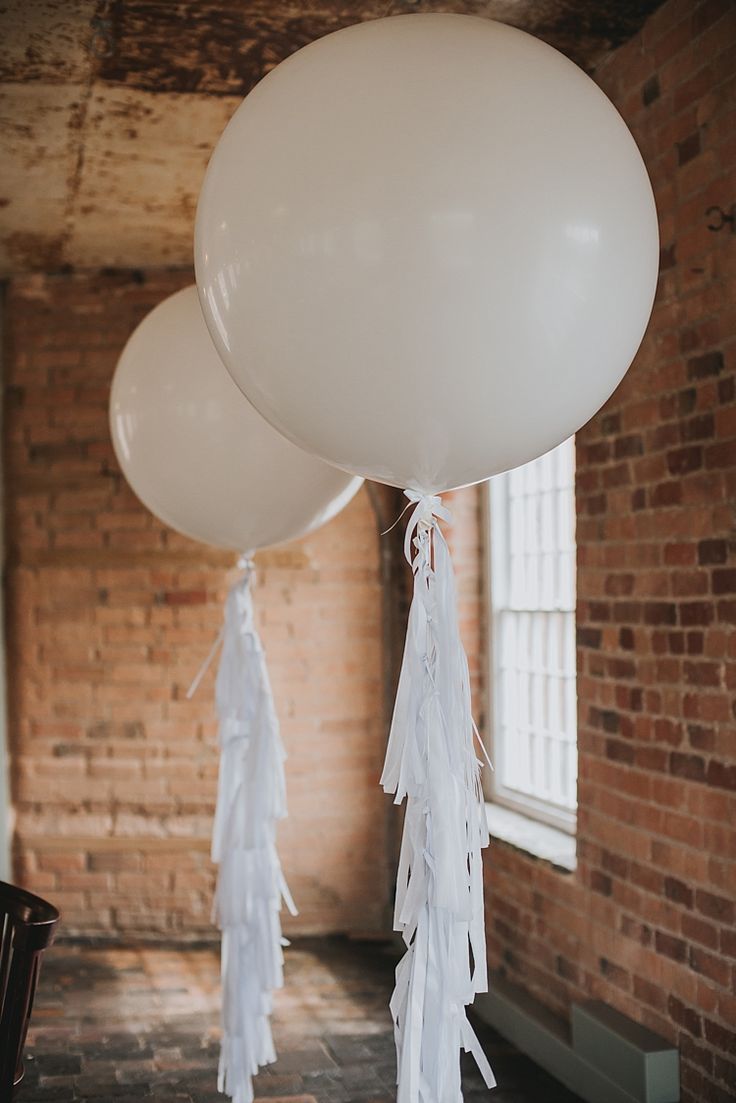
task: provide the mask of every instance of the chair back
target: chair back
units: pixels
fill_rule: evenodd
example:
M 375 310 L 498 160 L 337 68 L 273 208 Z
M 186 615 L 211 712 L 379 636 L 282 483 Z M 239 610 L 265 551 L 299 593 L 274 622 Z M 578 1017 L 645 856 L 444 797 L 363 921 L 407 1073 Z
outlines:
M 23 1077 L 22 1057 L 37 984 L 42 953 L 53 941 L 59 918 L 58 910 L 40 898 L 14 886 L 0 882 L 0 1100 L 11 1100 L 15 1089 Z

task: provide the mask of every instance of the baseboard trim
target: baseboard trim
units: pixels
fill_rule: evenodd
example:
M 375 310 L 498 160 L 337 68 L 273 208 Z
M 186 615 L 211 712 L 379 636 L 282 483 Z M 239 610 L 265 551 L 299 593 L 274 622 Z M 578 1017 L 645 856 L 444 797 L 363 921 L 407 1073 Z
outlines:
M 674 1087 L 672 1075 L 672 1061 L 667 1061 L 669 1073 L 666 1083 L 648 1076 L 640 1092 L 634 1094 L 612 1079 L 574 1048 L 570 1026 L 517 986 L 498 976 L 490 979 L 491 991 L 476 997 L 473 1008 L 475 1014 L 567 1087 L 589 1103 L 678 1103 L 680 1096 L 677 1072 L 677 1054 L 663 1038 L 661 1052 L 674 1055 Z M 616 1045 L 616 1035 L 611 1034 L 612 1044 Z M 657 1037 L 648 1032 L 651 1038 Z

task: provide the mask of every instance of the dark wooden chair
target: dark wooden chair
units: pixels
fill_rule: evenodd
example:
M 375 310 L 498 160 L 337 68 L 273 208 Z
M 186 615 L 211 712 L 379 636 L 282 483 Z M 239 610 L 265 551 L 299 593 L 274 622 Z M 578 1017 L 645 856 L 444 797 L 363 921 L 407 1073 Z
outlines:
M 42 953 L 52 943 L 59 918 L 57 909 L 40 898 L 14 886 L 0 882 L 0 1101 L 9 1103 L 24 1075 L 22 1057 L 37 984 Z

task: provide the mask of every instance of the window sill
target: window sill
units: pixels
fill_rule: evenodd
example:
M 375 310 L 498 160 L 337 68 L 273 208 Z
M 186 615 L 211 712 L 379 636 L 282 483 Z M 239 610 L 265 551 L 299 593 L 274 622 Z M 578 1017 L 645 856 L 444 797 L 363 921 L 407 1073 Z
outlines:
M 519 813 L 493 803 L 486 803 L 487 822 L 491 836 L 507 843 L 537 858 L 542 859 L 567 872 L 573 872 L 576 868 L 576 837 L 558 829 L 531 819 Z

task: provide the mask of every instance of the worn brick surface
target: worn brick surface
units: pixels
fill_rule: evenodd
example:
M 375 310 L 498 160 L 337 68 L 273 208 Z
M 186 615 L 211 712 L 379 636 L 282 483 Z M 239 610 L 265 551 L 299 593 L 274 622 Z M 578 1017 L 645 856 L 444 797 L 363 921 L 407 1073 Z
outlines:
M 581 997 L 600 997 L 680 1045 L 684 1103 L 723 1103 L 733 1095 L 736 1043 L 736 827 L 736 529 L 736 244 L 730 231 L 710 232 L 706 209 L 730 206 L 736 196 L 736 10 L 730 0 L 667 0 L 632 41 L 609 56 L 596 75 L 633 130 L 652 176 L 661 223 L 661 273 L 654 316 L 635 365 L 606 407 L 578 436 L 579 866 L 571 876 L 496 842 L 487 860 L 489 960 L 558 1011 Z M 229 564 L 159 528 L 137 504 L 115 469 L 105 427 L 106 390 L 119 349 L 138 318 L 186 277 L 153 274 L 142 284 L 130 276 L 30 278 L 11 285 L 6 305 L 11 350 L 6 362 L 9 666 L 19 876 L 61 903 L 73 928 L 108 932 L 206 930 L 212 877 L 206 848 L 214 791 L 213 727 L 207 689 L 188 705 L 182 693 L 216 631 Z M 376 792 L 383 738 L 380 655 L 401 650 L 379 630 L 379 563 L 373 518 L 363 495 L 331 530 L 263 560 L 258 598 L 287 740 L 292 816 L 283 836 L 286 867 L 301 906 L 303 929 L 377 928 L 387 897 L 385 826 L 399 821 Z M 458 570 L 461 614 L 479 720 L 485 716 L 481 491 L 455 494 L 450 539 Z M 404 606 L 409 571 L 384 559 L 381 576 L 394 590 L 387 607 Z M 273 1092 L 310 1095 L 290 1070 Z
M 110 380 L 123 344 L 141 318 L 160 300 L 193 277 L 188 272 L 37 277 L 13 281 L 6 297 L 5 429 L 9 704 L 16 829 L 16 877 L 61 906 L 68 932 L 209 932 L 213 872 L 208 855 L 217 770 L 213 700 L 214 665 L 192 702 L 184 694 L 220 627 L 224 594 L 235 558 L 186 540 L 160 524 L 135 498 L 115 463 L 106 420 Z M 365 490 L 333 524 L 310 538 L 257 556 L 256 604 L 288 757 L 290 818 L 279 830 L 285 870 L 301 913 L 288 927 L 304 931 L 374 930 L 383 923 L 389 884 L 384 829 L 390 810 L 378 787 L 382 750 L 381 596 L 377 525 Z
M 707 230 L 706 209 L 715 204 L 728 209 L 736 196 L 736 7 L 727 0 L 669 0 L 646 24 L 642 33 L 610 56 L 596 76 L 631 127 L 650 171 L 658 207 L 662 245 L 661 274 L 653 318 L 636 362 L 611 400 L 577 437 L 579 734 L 578 871 L 568 875 L 502 844 L 493 844 L 487 860 L 489 955 L 492 963 L 562 1013 L 575 998 L 601 998 L 680 1045 L 684 1103 L 732 1100 L 736 1076 L 736 1004 L 733 997 L 736 957 L 736 383 L 736 237 Z M 457 535 L 471 587 L 483 576 L 480 522 Z M 467 512 L 480 517 L 481 492 L 465 491 Z M 466 639 L 471 651 L 484 641 L 472 628 Z M 483 672 L 483 653 L 470 663 Z M 481 685 L 475 711 L 483 712 Z
M 185 1103 L 213 1103 L 224 1098 L 215 1092 L 218 1051 L 218 961 L 214 950 L 147 948 L 116 950 L 55 946 L 47 955 L 28 1047 L 27 1078 L 18 1103 L 100 1103 L 175 1099 Z M 261 1072 L 255 1082 L 257 1098 L 284 1103 L 391 1103 L 395 1098 L 395 1050 L 387 1004 L 392 987 L 395 957 L 389 948 L 337 940 L 302 940 L 286 952 L 286 988 L 277 994 L 273 1024 L 278 1061 Z M 499 1082 L 493 1103 L 576 1103 L 577 1099 L 490 1030 L 478 1028 Z M 490 1099 L 471 1061 L 464 1062 L 465 1102 L 474 1103 Z

